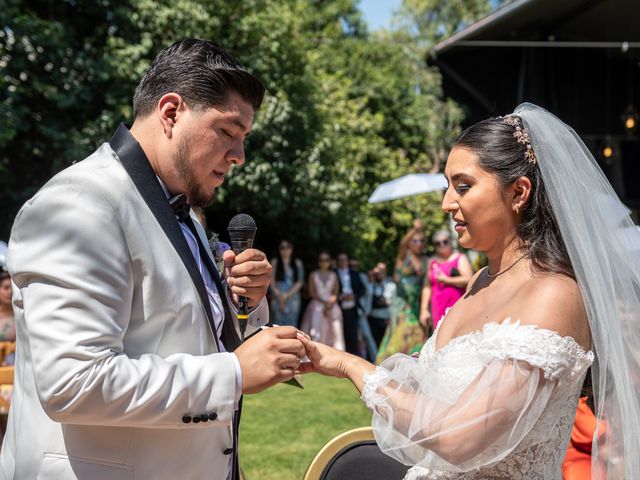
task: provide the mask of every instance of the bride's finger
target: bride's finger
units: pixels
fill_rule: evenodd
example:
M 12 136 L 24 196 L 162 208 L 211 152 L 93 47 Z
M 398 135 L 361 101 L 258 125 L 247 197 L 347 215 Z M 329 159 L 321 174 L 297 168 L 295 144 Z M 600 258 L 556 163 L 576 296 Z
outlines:
M 316 371 L 312 362 L 301 362 L 298 368 L 295 373 L 297 374 L 300 373 L 300 374 L 313 373 Z
M 317 343 L 312 341 L 307 341 L 309 342 L 302 341 L 307 353 L 307 357 L 312 360 L 319 358 L 320 355 L 318 345 Z
M 318 350 L 318 344 L 309 338 L 298 336 L 298 338 L 304 347 L 307 352 L 307 356 L 311 357 L 311 354 L 317 352 Z
M 309 341 L 311 340 L 311 337 L 306 333 L 302 331 L 298 331 L 297 334 L 298 339 L 302 340 L 305 339 Z

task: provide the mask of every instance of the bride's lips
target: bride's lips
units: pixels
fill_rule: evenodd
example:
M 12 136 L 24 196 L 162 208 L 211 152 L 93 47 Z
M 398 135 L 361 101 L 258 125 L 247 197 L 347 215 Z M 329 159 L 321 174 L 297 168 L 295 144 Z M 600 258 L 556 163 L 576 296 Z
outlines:
M 460 234 L 466 229 L 467 223 L 459 220 L 454 219 L 455 223 L 455 231 Z

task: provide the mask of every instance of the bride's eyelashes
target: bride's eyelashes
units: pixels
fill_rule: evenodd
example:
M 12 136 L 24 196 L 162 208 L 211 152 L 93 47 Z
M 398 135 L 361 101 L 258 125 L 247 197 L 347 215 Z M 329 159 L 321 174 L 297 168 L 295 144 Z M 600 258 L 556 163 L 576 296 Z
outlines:
M 463 194 L 471 188 L 470 185 L 466 184 L 458 184 L 455 188 L 456 192 L 461 195 Z M 442 191 L 445 195 L 446 194 L 450 187 L 450 185 L 446 185 L 448 186 L 443 187 Z

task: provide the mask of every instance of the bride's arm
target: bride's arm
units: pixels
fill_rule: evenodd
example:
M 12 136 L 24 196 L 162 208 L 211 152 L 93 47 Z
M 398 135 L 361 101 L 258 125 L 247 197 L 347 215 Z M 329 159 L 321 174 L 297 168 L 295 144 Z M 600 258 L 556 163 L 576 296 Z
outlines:
M 455 466 L 464 471 L 495 461 L 499 455 L 505 455 L 516 446 L 536 422 L 555 386 L 555 382 L 545 380 L 543 372 L 524 361 L 466 355 L 432 369 L 428 368 L 421 359 L 399 356 L 382 365 L 381 369 L 365 379 L 363 398 L 374 412 L 373 425 L 381 449 L 406 464 L 445 468 Z M 459 395 L 451 385 L 459 378 L 464 378 L 470 368 L 480 371 Z
M 374 413 L 373 423 L 377 439 L 382 449 L 404 463 L 413 465 L 422 463 L 428 451 L 452 465 L 461 465 L 477 457 L 507 431 L 520 432 L 513 437 L 519 440 L 531 427 L 552 391 L 555 382 L 546 382 L 541 370 L 521 361 L 473 355 L 442 362 L 438 368 L 428 368 L 422 359 L 395 354 L 378 368 L 360 357 L 303 338 L 311 364 L 301 365 L 303 373 L 311 371 L 340 378 L 348 378 L 362 394 L 363 399 Z M 456 372 L 472 368 L 479 372 L 462 393 L 452 398 L 451 382 L 455 381 Z M 515 425 L 521 416 L 523 421 Z M 524 415 L 529 410 L 533 415 Z

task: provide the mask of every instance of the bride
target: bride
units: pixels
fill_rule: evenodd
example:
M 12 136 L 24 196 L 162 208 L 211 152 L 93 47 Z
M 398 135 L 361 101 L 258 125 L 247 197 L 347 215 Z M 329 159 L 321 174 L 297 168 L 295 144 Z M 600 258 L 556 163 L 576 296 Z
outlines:
M 373 413 L 373 430 L 381 451 L 412 467 L 405 479 L 561 479 L 561 468 L 583 383 L 591 367 L 596 414 L 607 429 L 594 435 L 593 478 L 640 479 L 640 408 L 637 383 L 640 352 L 640 264 L 639 260 L 640 235 L 594 160 L 575 132 L 546 110 L 524 103 L 512 115 L 485 120 L 468 128 L 456 142 L 448 158 L 445 173 L 449 183 L 441 207 L 452 216 L 461 246 L 485 252 L 490 264 L 474 276 L 465 295 L 448 312 L 418 356 L 394 355 L 377 367 L 360 358 L 303 338 L 310 362 L 300 366 L 302 371 L 350 378 Z

